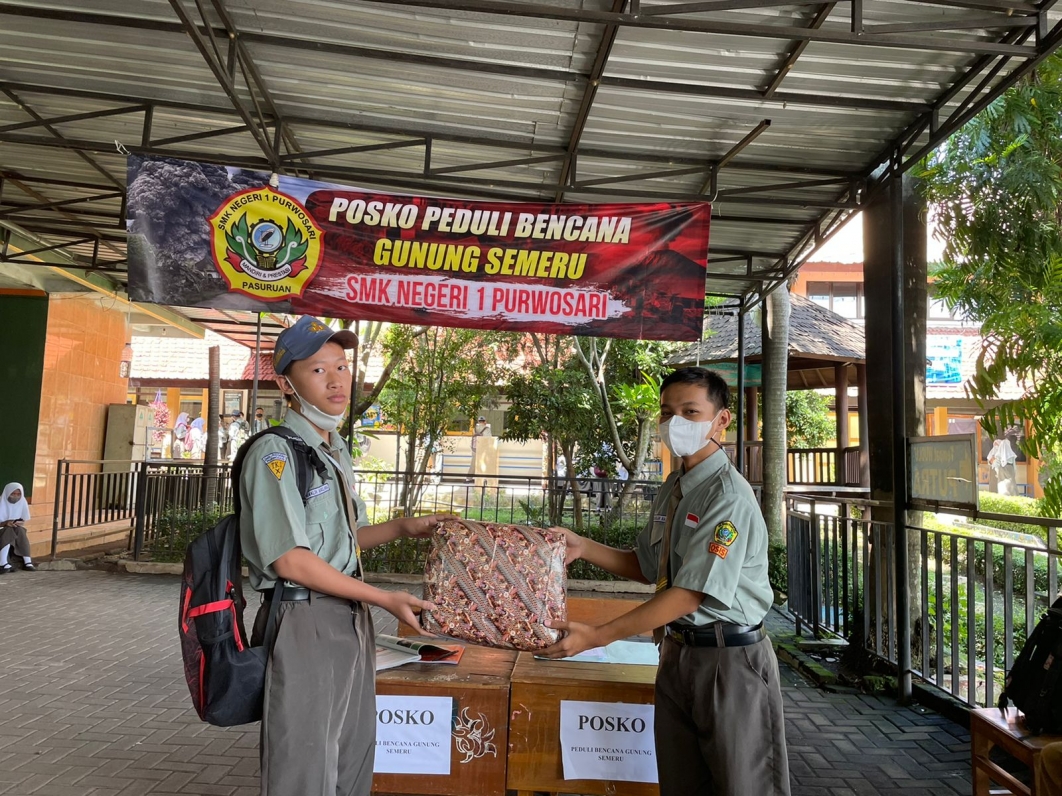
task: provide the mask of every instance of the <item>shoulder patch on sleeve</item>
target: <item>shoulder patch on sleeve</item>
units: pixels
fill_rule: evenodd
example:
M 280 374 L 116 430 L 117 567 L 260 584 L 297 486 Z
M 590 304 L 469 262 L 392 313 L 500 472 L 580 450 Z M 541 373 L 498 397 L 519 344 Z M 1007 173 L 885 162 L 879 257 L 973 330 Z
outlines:
M 728 520 L 718 523 L 714 530 L 714 542 L 729 548 L 738 536 L 738 531 L 732 522 Z
M 719 523 L 714 527 L 713 540 L 708 547 L 709 553 L 717 556 L 724 560 L 729 552 L 729 548 L 738 537 L 738 531 L 731 521 L 727 520 Z
M 276 451 L 269 453 L 262 457 L 263 461 L 279 482 L 286 467 L 288 459 L 288 454 L 284 452 Z

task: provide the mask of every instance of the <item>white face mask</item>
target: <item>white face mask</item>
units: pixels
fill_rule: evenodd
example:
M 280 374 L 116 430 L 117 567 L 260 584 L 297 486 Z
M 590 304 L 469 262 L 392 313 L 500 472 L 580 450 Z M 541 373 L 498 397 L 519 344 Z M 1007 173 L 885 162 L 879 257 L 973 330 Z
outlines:
M 710 443 L 708 437 L 711 432 L 711 428 L 715 420 L 694 422 L 680 416 L 676 415 L 663 423 L 659 424 L 658 431 L 660 438 L 673 455 L 680 457 L 690 456 L 700 451 Z
M 316 426 L 321 429 L 328 432 L 336 431 L 339 427 L 344 417 L 345 412 L 338 415 L 333 415 L 325 412 L 309 403 L 299 395 L 292 382 L 289 380 L 292 390 L 300 405 L 300 413 L 308 420 Z

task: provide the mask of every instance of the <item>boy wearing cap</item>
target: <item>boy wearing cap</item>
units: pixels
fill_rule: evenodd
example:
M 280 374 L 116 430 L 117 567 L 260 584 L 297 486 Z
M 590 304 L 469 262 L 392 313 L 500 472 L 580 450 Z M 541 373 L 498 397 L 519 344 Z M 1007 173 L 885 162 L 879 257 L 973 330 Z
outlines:
M 668 477 L 652 507 L 652 520 L 638 538 L 635 550 L 619 550 L 566 531 L 569 561 L 581 558 L 628 579 L 656 585 L 656 595 L 636 609 L 602 626 L 557 622 L 553 626 L 567 632 L 564 638 L 540 654 L 557 659 L 653 629 L 655 639 L 661 646 L 655 693 L 655 740 L 661 796 L 709 795 L 713 796 L 790 796 L 778 663 L 762 622 L 773 601 L 767 566 L 768 533 L 751 486 L 732 465 L 716 438 L 731 423 L 728 386 L 718 374 L 701 368 L 683 368 L 668 375 L 661 384 L 659 436 L 672 454 L 682 459 L 682 468 Z
M 348 406 L 352 384 L 345 349 L 356 348 L 357 337 L 349 331 L 336 332 L 315 318 L 305 317 L 279 335 L 273 356 L 277 382 L 290 404 L 283 424 L 299 435 L 326 465 L 327 478 L 315 472 L 306 502 L 298 487 L 291 444 L 272 434 L 254 441 L 245 458 L 241 479 L 241 539 L 253 587 L 264 594 L 251 643 L 261 643 L 273 588 L 283 588 L 275 640 L 267 671 L 261 733 L 261 796 L 359 796 L 371 792 L 375 738 L 375 643 L 369 605 L 377 605 L 414 627 L 419 627 L 416 611 L 433 606 L 405 592 L 385 592 L 363 582 L 359 552 L 401 537 L 426 536 L 443 517 L 402 518 L 369 527 L 363 502 L 353 491 L 353 467 L 345 442 L 336 431 Z

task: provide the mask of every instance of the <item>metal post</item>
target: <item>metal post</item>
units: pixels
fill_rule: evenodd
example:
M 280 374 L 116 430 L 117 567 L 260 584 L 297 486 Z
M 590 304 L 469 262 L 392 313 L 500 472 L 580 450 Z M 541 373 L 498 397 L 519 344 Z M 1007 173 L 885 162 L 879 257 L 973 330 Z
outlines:
M 739 473 L 747 477 L 745 470 L 745 390 L 745 311 L 744 296 L 739 303 L 738 323 L 737 382 L 736 389 L 737 393 L 736 410 L 737 414 L 736 433 L 736 460 L 735 465 Z
M 59 530 L 63 492 L 63 488 L 66 483 L 66 475 L 69 471 L 69 463 L 65 460 L 59 460 L 57 470 L 57 479 L 55 500 L 53 514 L 53 522 L 51 546 L 51 560 L 55 561 L 57 554 L 58 534 Z
M 254 353 L 253 378 L 251 405 L 248 412 L 252 426 L 252 433 L 254 430 L 254 425 L 256 416 L 259 384 L 260 368 L 261 343 L 262 325 L 262 313 L 258 311 L 256 326 L 256 341 Z
M 139 561 L 143 549 L 147 509 L 147 482 L 148 462 L 142 461 L 137 464 L 135 492 L 135 529 L 133 551 L 134 561 Z
M 904 289 L 903 202 L 902 177 L 896 175 L 889 186 L 889 197 L 892 219 L 893 241 L 891 291 L 892 385 L 893 441 L 893 508 L 895 552 L 897 651 L 899 702 L 909 704 L 912 698 L 911 649 L 911 632 L 909 608 L 908 555 L 906 517 L 907 494 L 906 408 L 905 403 L 905 340 Z

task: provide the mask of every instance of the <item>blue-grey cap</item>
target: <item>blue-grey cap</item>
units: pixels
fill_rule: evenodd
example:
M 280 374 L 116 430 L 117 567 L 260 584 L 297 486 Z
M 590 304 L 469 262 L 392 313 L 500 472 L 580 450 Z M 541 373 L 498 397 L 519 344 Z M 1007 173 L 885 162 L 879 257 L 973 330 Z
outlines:
M 273 365 L 275 373 L 282 376 L 294 361 L 305 359 L 313 355 L 328 341 L 336 342 L 345 349 L 356 349 L 358 340 L 356 335 L 348 330 L 336 331 L 315 317 L 303 316 L 292 326 L 285 330 L 278 336 L 273 356 Z

